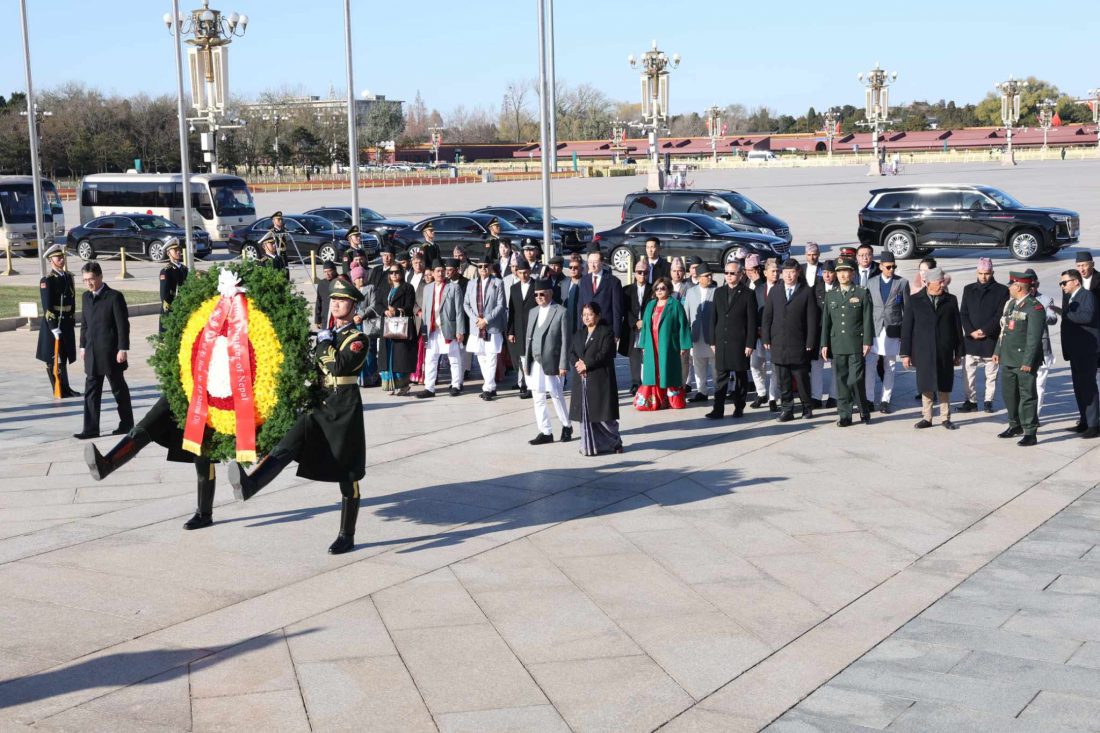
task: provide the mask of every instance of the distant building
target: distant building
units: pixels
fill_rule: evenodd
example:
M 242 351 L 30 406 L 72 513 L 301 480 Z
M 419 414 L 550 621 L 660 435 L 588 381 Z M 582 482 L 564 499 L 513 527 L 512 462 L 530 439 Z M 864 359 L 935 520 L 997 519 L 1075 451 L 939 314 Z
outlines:
M 246 115 L 255 115 L 270 114 L 272 110 L 292 115 L 296 112 L 304 112 L 320 115 L 347 116 L 347 99 L 330 94 L 327 98 L 316 96 L 284 98 L 270 102 L 259 102 L 242 105 L 242 113 Z M 365 97 L 354 99 L 355 103 L 357 119 L 366 116 L 375 105 L 397 105 L 400 110 L 405 101 L 388 99 L 383 95 L 370 95 Z

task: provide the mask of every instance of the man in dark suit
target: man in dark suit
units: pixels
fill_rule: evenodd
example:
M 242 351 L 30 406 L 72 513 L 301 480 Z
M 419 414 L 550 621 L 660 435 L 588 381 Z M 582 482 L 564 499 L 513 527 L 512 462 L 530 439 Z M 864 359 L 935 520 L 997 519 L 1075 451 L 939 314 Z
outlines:
M 621 283 L 609 268 L 604 267 L 601 253 L 598 244 L 592 243 L 586 251 L 588 272 L 581 278 L 578 312 L 589 302 L 597 302 L 601 308 L 602 319 L 612 328 L 617 348 L 621 338 L 626 337 L 622 333 L 622 313 L 623 303 Z
M 634 281 L 623 289 L 623 300 L 624 322 L 622 326 L 623 337 L 619 345 L 619 353 L 629 358 L 631 379 L 630 395 L 634 395 L 640 387 L 643 349 L 637 347 L 638 335 L 641 329 L 642 313 L 646 304 L 652 297 L 652 284 L 647 280 L 648 270 L 645 260 L 641 260 L 634 265 Z
M 507 340 L 509 355 L 517 373 L 517 385 L 520 399 L 529 399 L 531 394 L 526 385 L 521 358 L 524 353 L 528 314 L 537 306 L 533 282 L 530 277 L 530 266 L 526 259 L 519 257 L 515 266 L 516 281 L 512 284 L 508 304 Z
M 337 266 L 335 262 L 327 261 L 322 265 L 322 279 L 316 284 L 316 295 L 313 320 L 319 331 L 331 328 L 329 309 L 330 293 L 332 282 L 337 277 Z
M 1063 295 L 1061 308 L 1057 310 L 1062 314 L 1061 343 L 1064 357 L 1070 364 L 1073 389 L 1079 412 L 1078 424 L 1069 429 L 1087 438 L 1100 437 L 1100 400 L 1096 385 L 1096 371 L 1097 355 L 1100 351 L 1100 332 L 1096 296 L 1083 286 L 1080 274 L 1077 270 L 1067 270 L 1060 275 L 1060 285 Z
M 773 288 L 766 299 L 761 326 L 761 340 L 765 348 L 770 350 L 781 397 L 781 410 L 778 421 L 785 422 L 793 419 L 793 402 L 792 379 L 796 384 L 802 408 L 802 417 L 809 420 L 812 416 L 812 408 L 809 373 L 811 353 L 817 344 L 820 316 L 814 291 L 803 283 L 798 262 L 790 258 L 783 263 L 782 282 Z
M 559 292 L 560 302 L 567 308 L 567 322 L 570 328 L 571 334 L 576 332 L 581 326 L 581 308 L 579 304 L 580 288 L 583 277 L 584 265 L 579 255 L 573 255 L 564 271 L 565 277 L 559 285 Z
M 780 395 L 770 351 L 764 349 L 759 337 L 759 326 L 756 346 L 750 361 L 750 372 L 755 385 L 756 397 L 750 406 L 756 409 L 761 407 L 766 399 L 771 412 L 779 412 L 778 400 Z M 767 297 L 777 285 L 779 271 L 775 260 L 768 260 L 764 268 L 764 277 L 757 281 L 754 290 L 757 307 L 757 326 L 762 322 L 764 309 Z M 770 366 L 771 378 L 767 379 Z M 751 261 L 751 257 L 746 260 L 747 264 Z
M 753 291 L 746 286 L 742 265 L 738 262 L 725 263 L 724 276 L 726 284 L 715 291 L 712 314 L 715 355 L 715 400 L 713 410 L 704 416 L 710 419 L 721 419 L 724 414 L 724 406 L 730 381 L 730 374 L 733 373 L 733 389 L 734 417 L 739 419 L 743 415 L 748 387 L 750 358 L 756 344 L 757 320 L 756 300 Z
M 129 390 L 124 378 L 129 347 L 129 331 L 128 310 L 122 294 L 109 288 L 103 281 L 102 269 L 97 261 L 89 261 L 82 267 L 82 278 L 87 290 L 82 298 L 82 323 L 79 343 L 81 356 L 84 361 L 86 377 L 83 431 L 73 435 L 80 440 L 99 437 L 100 407 L 104 376 L 108 379 L 118 409 L 120 424 L 113 434 L 120 435 L 127 433 L 135 426 Z
M 960 314 L 964 336 L 964 381 L 966 401 L 958 408 L 958 412 L 972 412 L 978 410 L 977 374 L 979 367 L 984 368 L 985 378 L 984 402 L 985 412 L 993 412 L 992 405 L 999 369 L 992 358 L 1000 333 L 1000 318 L 1009 295 L 1007 286 L 997 282 L 994 277 L 992 259 L 984 257 L 979 259 L 976 271 L 976 281 L 964 287 L 960 307 Z
M 647 239 L 645 243 L 645 248 L 646 256 L 642 261 L 647 270 L 646 283 L 651 285 L 658 277 L 670 277 L 670 263 L 661 256 L 661 243 L 659 237 L 653 236 Z
M 873 261 L 873 248 L 869 245 L 861 244 L 856 250 L 856 269 L 853 275 L 854 283 L 860 287 L 867 288 L 871 279 L 880 273 L 880 268 L 879 264 Z

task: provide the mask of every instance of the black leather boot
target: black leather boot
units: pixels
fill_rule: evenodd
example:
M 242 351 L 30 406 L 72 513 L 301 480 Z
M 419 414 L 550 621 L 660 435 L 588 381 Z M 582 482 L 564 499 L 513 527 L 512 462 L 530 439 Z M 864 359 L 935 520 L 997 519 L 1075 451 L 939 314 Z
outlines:
M 100 454 L 94 444 L 85 445 L 84 457 L 92 476 L 96 480 L 101 480 L 126 463 L 131 459 L 150 442 L 149 434 L 141 428 L 136 428 L 120 440 L 105 456 Z
M 290 463 L 291 459 L 290 455 L 269 454 L 258 463 L 251 474 L 246 473 L 243 467 L 236 461 L 229 463 L 229 480 L 233 488 L 235 497 L 243 501 L 248 500 L 269 483 Z
M 343 497 L 341 503 L 341 510 L 340 531 L 336 539 L 327 550 L 331 554 L 343 554 L 354 548 L 354 536 L 361 499 L 357 496 L 352 498 Z
M 203 459 L 197 459 L 195 463 L 197 478 L 197 507 L 195 515 L 183 525 L 183 529 L 192 530 L 204 528 L 213 525 L 212 508 L 215 490 L 214 467 L 210 462 Z

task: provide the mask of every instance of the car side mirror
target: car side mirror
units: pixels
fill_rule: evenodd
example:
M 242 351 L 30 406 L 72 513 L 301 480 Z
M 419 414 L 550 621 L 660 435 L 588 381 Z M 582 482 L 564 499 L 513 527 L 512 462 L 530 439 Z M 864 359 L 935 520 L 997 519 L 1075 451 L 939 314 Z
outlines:
M 706 232 L 699 230 L 693 230 L 691 234 L 691 238 L 702 239 L 706 237 Z
M 982 210 L 987 211 L 996 211 L 997 207 L 993 204 L 989 202 L 983 202 L 981 208 Z

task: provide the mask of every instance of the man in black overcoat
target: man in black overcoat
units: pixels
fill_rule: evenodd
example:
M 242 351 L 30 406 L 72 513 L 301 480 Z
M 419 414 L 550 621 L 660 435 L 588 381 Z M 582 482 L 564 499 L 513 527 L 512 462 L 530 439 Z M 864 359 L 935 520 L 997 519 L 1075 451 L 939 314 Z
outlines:
M 623 289 L 623 323 L 621 329 L 623 337 L 620 341 L 618 350 L 621 355 L 629 358 L 631 381 L 630 394 L 635 395 L 641 383 L 642 357 L 643 349 L 636 347 L 644 308 L 653 295 L 651 282 L 646 279 L 648 270 L 645 259 L 634 264 L 634 281 Z
M 81 394 L 71 389 L 66 366 L 76 360 L 75 319 L 76 303 L 74 276 L 65 269 L 66 252 L 62 244 L 54 244 L 44 254 L 52 269 L 40 281 L 40 296 L 42 311 L 36 354 L 38 360 L 45 362 L 52 389 L 55 388 L 54 370 L 56 366 L 60 383 L 60 398 L 77 397 Z M 55 342 L 57 347 L 55 364 Z
M 733 376 L 732 396 L 735 409 L 734 418 L 740 418 L 743 414 L 749 382 L 750 357 L 756 344 L 758 315 L 755 294 L 747 285 L 742 264 L 736 261 L 726 263 L 724 267 L 725 284 L 714 293 L 713 324 L 716 381 L 714 408 L 704 416 L 710 419 L 722 419 L 732 372 Z
M 953 385 L 955 367 L 960 366 L 963 355 L 963 337 L 961 319 L 957 299 L 945 291 L 943 270 L 933 267 L 924 274 L 925 288 L 911 297 L 904 314 L 899 355 L 906 370 L 915 365 L 918 391 L 922 394 L 922 419 L 914 426 L 919 429 L 932 427 L 933 406 L 938 398 L 942 423 L 948 430 L 956 427 L 950 419 L 950 397 Z
M 135 426 L 129 390 L 124 378 L 129 347 L 129 331 L 128 310 L 123 295 L 104 284 L 101 267 L 97 261 L 86 262 L 82 269 L 82 279 L 87 289 L 82 298 L 82 324 L 79 343 L 86 376 L 83 430 L 73 436 L 79 439 L 98 438 L 100 425 L 100 407 L 104 377 L 108 379 L 116 402 L 121 424 L 112 434 L 119 435 L 127 433 Z
M 765 303 L 761 326 L 761 340 L 764 347 L 770 350 L 781 399 L 780 423 L 793 420 L 793 400 L 792 379 L 796 386 L 802 408 L 802 418 L 812 418 L 812 400 L 810 388 L 810 363 L 812 352 L 818 343 L 820 327 L 820 313 L 814 291 L 802 280 L 798 262 L 788 258 L 782 266 L 782 282 L 771 289 Z
M 508 352 L 517 374 L 517 385 L 520 399 L 528 399 L 532 396 L 524 380 L 525 370 L 522 365 L 527 331 L 528 316 L 536 306 L 534 283 L 530 276 L 530 263 L 522 257 L 517 259 L 515 267 L 517 280 L 512 284 L 508 303 L 507 342 Z
M 1078 270 L 1065 270 L 1059 280 L 1063 296 L 1058 312 L 1062 315 L 1061 344 L 1064 358 L 1070 363 L 1071 375 L 1075 399 L 1079 410 L 1079 421 L 1070 430 L 1088 438 L 1100 437 L 1100 406 L 1096 384 L 1096 368 L 1097 356 L 1100 352 L 1100 313 L 1095 295 L 1082 285 L 1082 279 Z

